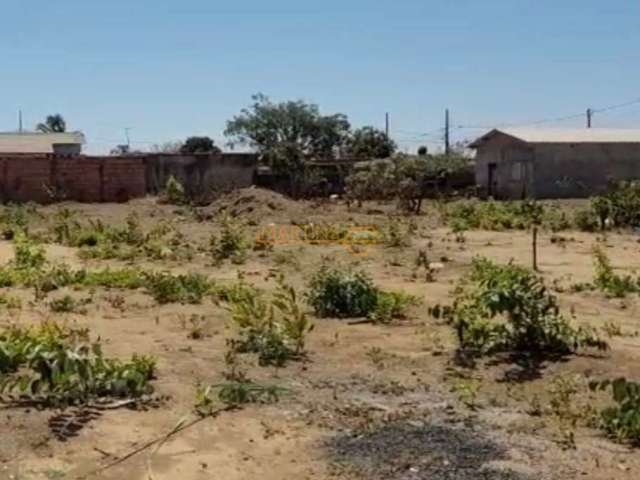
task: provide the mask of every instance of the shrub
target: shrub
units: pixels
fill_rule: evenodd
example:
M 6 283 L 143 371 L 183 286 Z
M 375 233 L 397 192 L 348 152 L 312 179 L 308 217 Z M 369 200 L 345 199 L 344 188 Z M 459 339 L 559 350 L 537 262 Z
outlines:
M 194 273 L 183 275 L 173 275 L 167 272 L 146 274 L 145 286 L 148 292 L 159 304 L 174 303 L 188 303 L 192 304 L 201 303 L 203 297 L 211 291 L 211 284 L 205 276 Z
M 229 258 L 233 263 L 240 264 L 246 262 L 247 253 L 249 246 L 245 238 L 242 227 L 228 216 L 224 215 L 221 221 L 222 228 L 219 236 L 213 235 L 210 240 L 211 253 L 216 263 L 219 263 Z
M 316 315 L 320 317 L 337 317 L 341 318 L 356 317 L 364 317 L 374 310 L 377 302 L 378 290 L 374 285 L 371 279 L 363 272 L 328 267 L 324 265 L 313 277 L 309 285 L 310 289 L 307 295 L 310 305 L 314 308 Z
M 376 323 L 388 323 L 397 318 L 404 318 L 409 307 L 419 304 L 417 297 L 401 292 L 390 292 L 378 291 L 377 295 L 375 308 L 369 313 L 368 317 Z
M 473 261 L 472 271 L 457 288 L 454 304 L 446 308 L 436 307 L 431 313 L 446 318 L 456 329 L 460 345 L 463 350 L 480 355 L 508 351 L 548 354 L 568 354 L 583 346 L 604 349 L 608 346 L 589 330 L 572 327 L 560 313 L 557 298 L 548 291 L 541 279 L 526 269 L 512 264 L 498 265 L 486 259 L 478 258 Z
M 183 205 L 187 203 L 187 199 L 184 187 L 173 175 L 170 175 L 166 183 L 164 192 L 162 200 L 167 203 L 174 205 Z
M 46 262 L 46 259 L 44 247 L 35 243 L 26 237 L 25 233 L 20 233 L 15 237 L 14 251 L 15 253 L 14 264 L 17 269 L 29 270 L 30 269 L 41 269 Z
M 331 268 L 324 265 L 312 278 L 307 295 L 308 301 L 314 309 L 316 315 L 320 317 L 333 317 L 344 318 L 367 317 L 375 322 L 388 323 L 393 319 L 405 317 L 408 307 L 419 303 L 416 297 L 400 292 L 385 292 L 376 287 L 368 275 L 362 271 L 355 271 L 351 269 Z
M 590 210 L 586 209 L 577 210 L 574 214 L 573 221 L 576 228 L 581 231 L 588 232 L 592 232 L 596 231 L 599 227 L 598 218 L 594 212 Z
M 0 333 L 0 372 L 6 373 L 0 380 L 0 394 L 24 403 L 60 407 L 86 404 L 94 400 L 110 397 L 123 398 L 136 398 L 154 391 L 149 382 L 153 377 L 156 362 L 153 358 L 134 356 L 127 362 L 104 357 L 99 343 L 90 343 L 88 330 L 77 330 L 51 322 L 45 322 L 37 326 L 28 328 L 12 327 Z
M 602 391 L 611 389 L 612 396 L 616 406 L 606 408 L 600 412 L 599 425 L 603 429 L 616 440 L 622 442 L 628 442 L 634 445 L 640 445 L 640 384 L 634 382 L 628 381 L 624 378 L 619 378 L 612 381 L 592 382 L 589 387 L 594 391 Z

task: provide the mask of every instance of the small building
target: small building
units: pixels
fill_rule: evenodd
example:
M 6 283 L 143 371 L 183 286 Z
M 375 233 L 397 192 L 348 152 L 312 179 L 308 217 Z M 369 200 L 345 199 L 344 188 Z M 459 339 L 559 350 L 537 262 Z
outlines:
M 474 141 L 469 147 L 476 150 L 476 164 L 475 171 L 476 183 L 487 196 L 503 199 L 538 198 L 568 198 L 587 197 L 604 192 L 615 182 L 640 179 L 640 130 L 606 129 L 534 129 L 494 129 Z
M 31 132 L 13 132 L 11 133 L 0 133 L 0 154 L 4 153 L 21 154 L 48 154 L 71 155 L 78 155 L 82 153 L 82 147 L 85 143 L 85 136 L 80 132 L 49 133 Z

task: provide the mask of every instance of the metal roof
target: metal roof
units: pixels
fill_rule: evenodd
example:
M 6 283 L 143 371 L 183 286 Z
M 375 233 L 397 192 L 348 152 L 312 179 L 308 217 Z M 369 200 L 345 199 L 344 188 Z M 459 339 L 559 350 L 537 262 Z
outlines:
M 470 148 L 476 148 L 489 139 L 498 134 L 502 134 L 513 137 L 527 143 L 640 143 L 640 129 L 605 129 L 601 128 L 563 129 L 515 128 L 501 128 L 499 129 L 494 129 L 482 136 L 470 144 Z
M 53 145 L 60 144 L 76 144 L 83 145 L 85 142 L 85 136 L 80 132 L 50 133 L 27 132 L 19 133 L 14 132 L 8 133 L 4 133 L 0 132 L 0 153 L 54 153 Z

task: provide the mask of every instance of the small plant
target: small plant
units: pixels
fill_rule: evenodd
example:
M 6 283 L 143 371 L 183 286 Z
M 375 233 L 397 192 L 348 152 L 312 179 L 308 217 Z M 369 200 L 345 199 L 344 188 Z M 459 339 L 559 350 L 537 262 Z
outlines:
M 368 317 L 376 323 L 389 323 L 394 319 L 405 317 L 408 309 L 413 306 L 419 304 L 418 298 L 412 295 L 407 294 L 403 292 L 392 292 L 378 291 L 376 299 L 376 303 L 374 309 L 369 313 Z
M 199 340 L 204 338 L 206 334 L 205 333 L 209 322 L 206 316 L 201 315 L 193 314 L 187 318 L 183 316 L 181 319 L 182 328 L 188 331 L 187 338 L 194 340 Z
M 616 298 L 623 298 L 629 293 L 635 293 L 640 291 L 640 285 L 637 279 L 634 279 L 630 276 L 622 276 L 615 273 L 609 259 L 602 248 L 596 246 L 593 251 L 595 268 L 594 286 L 608 296 Z
M 439 306 L 430 310 L 433 316 L 446 318 L 456 329 L 461 348 L 468 352 L 482 355 L 505 351 L 529 352 L 543 354 L 568 354 L 584 346 L 606 349 L 608 345 L 588 329 L 572 327 L 560 313 L 556 297 L 547 290 L 541 279 L 526 269 L 510 264 L 500 265 L 482 258 L 473 260 L 473 271 L 457 286 L 455 304 L 444 308 Z
M 23 233 L 19 233 L 15 238 L 15 242 L 14 246 L 15 254 L 14 264 L 17 269 L 28 270 L 39 270 L 45 265 L 46 261 L 45 251 L 43 247 L 33 242 Z
M 210 248 L 213 258 L 216 263 L 220 263 L 228 258 L 233 264 L 241 264 L 245 262 L 247 257 L 247 253 L 249 246 L 244 234 L 242 227 L 236 222 L 231 219 L 228 215 L 224 215 L 221 220 L 221 224 L 222 228 L 219 236 L 212 236 L 210 240 Z
M 204 296 L 211 292 L 211 284 L 205 276 L 194 273 L 183 275 L 173 275 L 167 272 L 147 274 L 145 286 L 149 294 L 160 304 L 173 303 L 194 304 L 201 303 Z
M 199 386 L 196 393 L 196 411 L 203 416 L 211 415 L 216 403 L 215 394 L 218 402 L 230 407 L 238 407 L 250 403 L 275 403 L 286 390 L 280 387 L 260 384 L 249 379 L 246 373 L 239 365 L 234 348 L 231 348 L 225 355 L 225 363 L 228 369 L 224 374 L 225 382 L 205 387 Z
M 590 387 L 592 391 L 602 391 L 611 390 L 612 395 L 615 406 L 605 408 L 600 412 L 598 424 L 601 428 L 617 441 L 630 443 L 635 446 L 640 445 L 640 384 L 621 378 L 612 381 L 608 380 L 590 383 Z
M 378 290 L 365 272 L 333 268 L 323 266 L 313 277 L 310 283 L 310 289 L 307 295 L 308 300 L 318 317 L 336 317 L 340 318 L 359 317 L 366 317 L 375 309 L 378 298 Z
M 405 225 L 400 221 L 394 218 L 390 218 L 389 222 L 383 232 L 385 246 L 392 248 L 396 248 L 409 247 L 411 244 L 411 237 L 415 230 L 414 224 Z
M 58 313 L 71 313 L 86 314 L 87 312 L 85 305 L 91 302 L 90 298 L 79 301 L 68 295 L 63 296 L 63 297 L 52 300 L 49 304 L 51 311 Z
M 303 358 L 306 336 L 313 330 L 313 326 L 297 299 L 297 292 L 285 282 L 282 276 L 278 280 L 278 288 L 270 301 L 258 295 L 233 297 L 231 303 L 232 320 L 240 330 L 240 339 L 232 342 L 235 350 L 241 353 L 249 352 L 258 354 L 259 364 L 264 365 L 283 366 L 288 360 Z
M 184 187 L 176 178 L 174 175 L 170 175 L 166 183 L 163 198 L 164 202 L 174 205 L 184 205 L 188 203 Z
M 105 358 L 99 342 L 89 343 L 89 331 L 72 329 L 63 324 L 45 322 L 37 326 L 28 328 L 11 327 L 0 333 L 0 372 L 5 373 L 0 380 L 0 399 L 5 402 L 34 404 L 45 406 L 59 406 L 82 405 L 101 398 L 138 398 L 153 391 L 149 382 L 153 377 L 156 361 L 150 357 L 133 356 L 129 362 Z
M 428 255 L 426 250 L 419 250 L 416 258 L 414 264 L 414 268 L 412 276 L 414 279 L 418 279 L 420 277 L 420 273 L 423 272 L 423 277 L 425 282 L 430 283 L 435 282 L 435 271 L 431 264 L 429 260 Z

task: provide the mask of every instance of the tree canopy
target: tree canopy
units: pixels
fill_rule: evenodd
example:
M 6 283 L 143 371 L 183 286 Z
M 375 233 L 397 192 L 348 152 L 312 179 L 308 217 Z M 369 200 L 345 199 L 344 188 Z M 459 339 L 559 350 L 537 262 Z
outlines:
M 207 136 L 193 136 L 188 138 L 180 148 L 180 153 L 185 154 L 197 154 L 216 153 L 221 151 L 214 143 L 213 139 Z
M 66 132 L 66 122 L 61 114 L 54 114 L 46 117 L 45 123 L 40 123 L 36 126 L 36 130 L 43 133 L 61 133 Z
M 342 114 L 322 115 L 317 105 L 298 100 L 275 103 L 261 93 L 252 97 L 254 103 L 228 122 L 225 132 L 231 144 L 245 145 L 255 149 L 275 168 L 290 169 L 291 166 L 301 165 L 310 158 L 332 158 L 338 148 L 344 145 L 348 137 L 350 125 L 346 116 Z
M 389 138 L 385 132 L 370 126 L 366 126 L 353 131 L 347 142 L 347 151 L 351 156 L 372 159 L 381 159 L 391 157 L 395 152 L 397 147 L 394 141 Z

